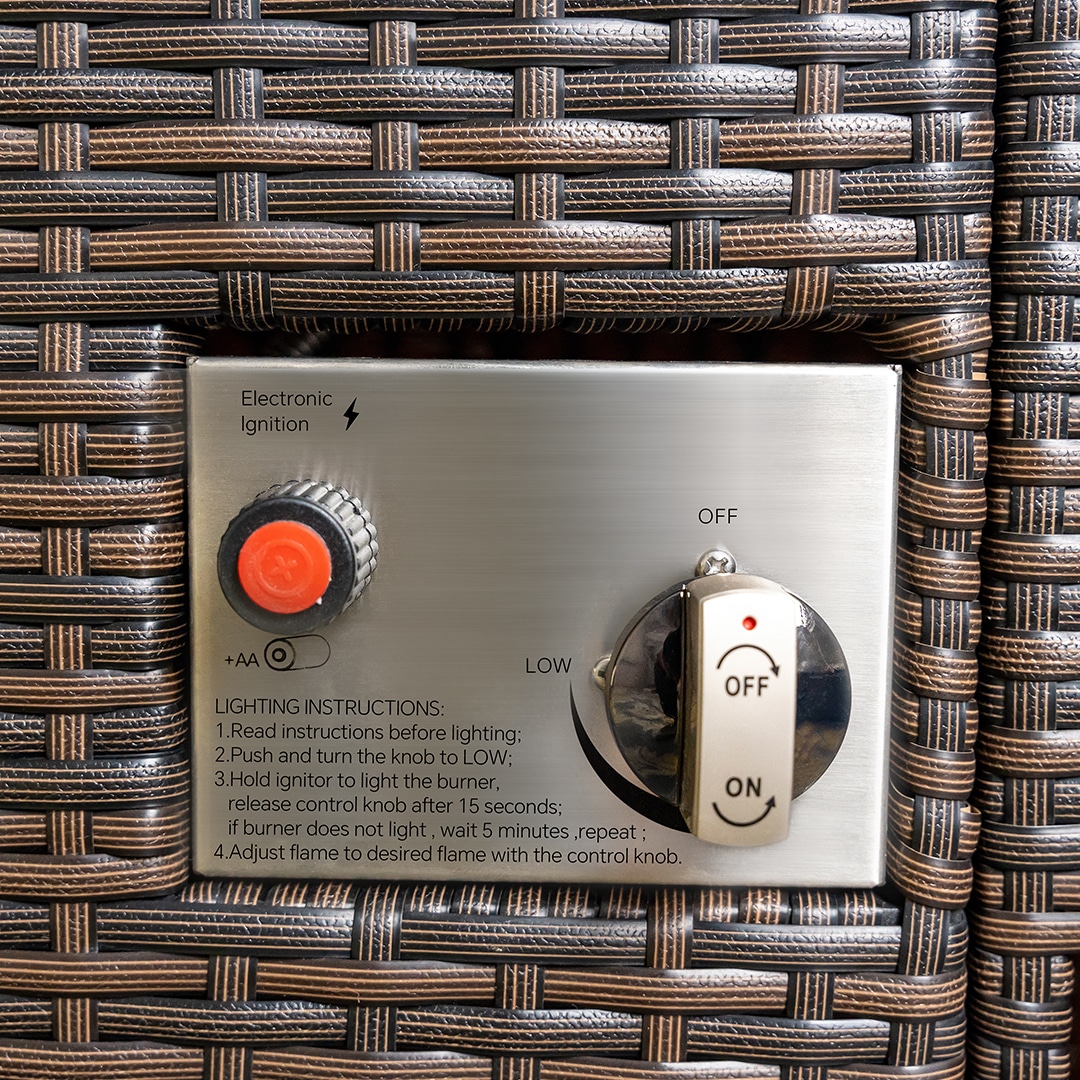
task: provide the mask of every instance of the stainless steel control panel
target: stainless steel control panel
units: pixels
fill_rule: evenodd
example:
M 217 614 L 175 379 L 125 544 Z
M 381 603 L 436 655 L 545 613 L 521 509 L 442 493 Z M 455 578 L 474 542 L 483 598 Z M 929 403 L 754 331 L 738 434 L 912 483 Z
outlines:
M 898 372 L 888 366 L 726 365 L 199 359 L 190 368 L 190 479 L 196 871 L 225 876 L 644 882 L 866 886 L 882 880 L 897 455 Z

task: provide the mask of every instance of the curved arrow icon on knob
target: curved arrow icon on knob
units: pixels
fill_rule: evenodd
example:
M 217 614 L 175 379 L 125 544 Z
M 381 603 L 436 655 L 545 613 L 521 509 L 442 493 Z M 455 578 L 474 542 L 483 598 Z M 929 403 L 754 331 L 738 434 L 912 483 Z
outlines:
M 713 802 L 712 806 L 718 817 L 726 823 L 734 827 L 743 828 L 749 827 L 757 824 L 764 820 L 768 815 L 776 806 L 776 799 L 774 795 L 767 801 L 765 809 L 758 817 L 750 821 L 740 822 L 729 819 L 722 812 L 717 803 Z
M 748 643 L 742 643 L 729 648 L 721 657 L 717 665 L 717 670 L 721 667 L 728 656 L 732 653 L 740 649 L 753 649 L 762 653 L 768 660 L 773 674 L 778 676 L 780 671 L 780 667 L 766 650 L 756 645 Z

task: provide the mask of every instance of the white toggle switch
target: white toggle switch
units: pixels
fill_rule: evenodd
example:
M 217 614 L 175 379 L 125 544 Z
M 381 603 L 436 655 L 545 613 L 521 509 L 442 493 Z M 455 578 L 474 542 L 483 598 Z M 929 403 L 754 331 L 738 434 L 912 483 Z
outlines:
M 684 694 L 680 807 L 691 831 L 706 841 L 731 846 L 759 846 L 779 841 L 788 836 L 793 789 L 798 678 L 797 632 L 800 602 L 776 583 L 752 576 L 719 574 L 694 579 L 685 585 Z

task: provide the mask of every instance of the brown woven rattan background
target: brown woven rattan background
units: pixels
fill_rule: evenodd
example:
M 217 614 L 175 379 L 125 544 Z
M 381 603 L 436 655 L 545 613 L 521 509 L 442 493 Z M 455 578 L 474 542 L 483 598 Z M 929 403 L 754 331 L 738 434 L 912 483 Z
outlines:
M 953 0 L 709 0 L 413 0 L 2 0 L 0 37 L 0 392 L 0 572 L 0 751 L 0 1077 L 249 1080 L 380 1076 L 520 1080 L 761 1076 L 803 1080 L 962 1075 L 967 903 L 971 882 L 979 548 L 985 511 L 988 316 L 994 9 Z M 905 363 L 889 888 L 877 892 L 678 890 L 187 882 L 182 687 L 182 479 L 180 357 L 195 346 L 181 332 L 149 329 L 157 320 L 220 320 L 248 329 L 361 331 L 373 326 L 519 330 L 860 328 L 887 359 Z
M 1080 949 L 1080 786 L 1080 618 L 1075 607 L 1080 596 L 1080 355 L 1074 309 L 1080 278 L 1074 265 L 1078 238 L 1076 167 L 1080 164 L 1080 4 L 1025 0 L 1002 5 L 999 128 L 995 342 L 990 369 L 995 388 L 989 491 L 989 520 L 984 548 L 983 635 L 978 803 L 984 816 L 976 899 L 977 944 L 972 966 L 973 1074 L 998 1080 L 1067 1075 L 1072 963 L 1064 954 Z

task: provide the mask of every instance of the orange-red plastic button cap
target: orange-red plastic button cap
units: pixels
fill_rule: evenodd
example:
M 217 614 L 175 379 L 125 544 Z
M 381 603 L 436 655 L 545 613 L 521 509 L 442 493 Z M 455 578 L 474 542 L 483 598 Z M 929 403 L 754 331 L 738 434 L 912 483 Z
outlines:
M 280 614 L 291 614 L 303 611 L 317 603 L 327 590 L 332 574 L 331 556 L 327 545 L 315 530 L 300 522 L 285 519 L 269 522 L 253 531 L 241 548 L 237 562 L 238 577 L 244 592 L 254 603 L 266 610 Z

